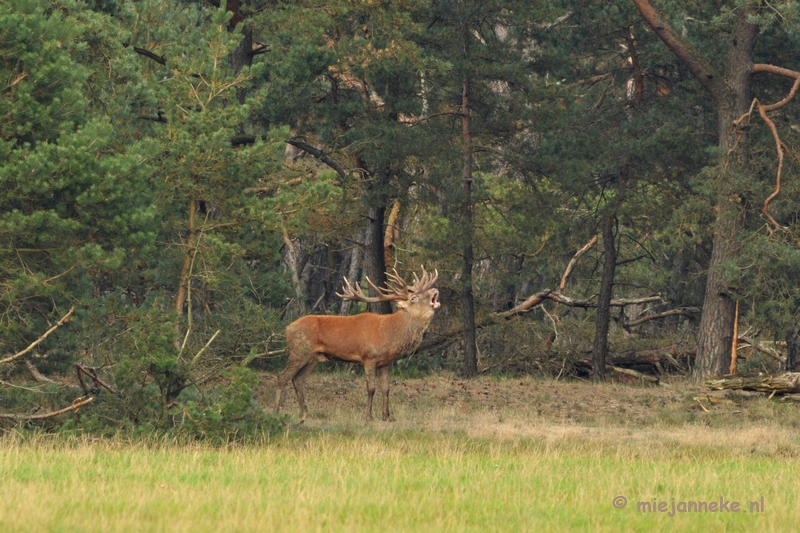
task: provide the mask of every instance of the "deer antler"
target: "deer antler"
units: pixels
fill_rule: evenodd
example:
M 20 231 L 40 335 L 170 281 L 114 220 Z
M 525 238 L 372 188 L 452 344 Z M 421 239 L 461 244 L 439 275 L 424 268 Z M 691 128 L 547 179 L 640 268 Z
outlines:
M 432 274 L 426 271 L 423 266 L 421 279 L 414 273 L 414 283 L 410 288 L 407 284 L 394 268 L 392 273 L 386 272 L 387 280 L 385 289 L 376 285 L 367 277 L 366 280 L 368 284 L 375 292 L 377 296 L 371 297 L 364 294 L 358 283 L 354 286 L 344 277 L 343 293 L 335 293 L 345 300 L 351 300 L 360 301 L 368 303 L 374 303 L 386 301 L 408 300 L 412 294 L 424 292 L 432 287 L 438 277 L 438 270 Z
M 422 274 L 421 279 L 417 277 L 416 273 L 413 274 L 415 282 L 408 290 L 412 293 L 422 293 L 432 288 L 438 278 L 438 270 L 435 269 L 433 273 L 428 273 L 425 269 L 422 265 Z
M 345 300 L 351 300 L 360 301 L 368 303 L 374 303 L 386 301 L 405 300 L 409 299 L 409 288 L 403 279 L 399 276 L 395 270 L 393 274 L 387 272 L 387 279 L 386 288 L 377 287 L 367 276 L 366 280 L 370 287 L 376 292 L 377 296 L 371 297 L 364 294 L 359 284 L 351 285 L 345 276 L 344 280 L 343 293 L 335 293 Z

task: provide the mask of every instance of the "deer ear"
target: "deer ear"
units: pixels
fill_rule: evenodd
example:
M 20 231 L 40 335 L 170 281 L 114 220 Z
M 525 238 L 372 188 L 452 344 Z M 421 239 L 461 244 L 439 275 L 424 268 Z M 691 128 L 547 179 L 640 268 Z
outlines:
M 408 301 L 402 300 L 398 300 L 394 302 L 396 307 L 400 309 L 404 309 L 408 307 Z

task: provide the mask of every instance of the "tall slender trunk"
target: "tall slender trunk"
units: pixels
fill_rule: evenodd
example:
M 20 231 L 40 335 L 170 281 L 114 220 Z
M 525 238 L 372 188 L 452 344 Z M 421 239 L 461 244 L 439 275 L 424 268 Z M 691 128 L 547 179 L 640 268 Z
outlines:
M 383 245 L 384 232 L 383 224 L 386 208 L 385 203 L 381 205 L 369 205 L 368 210 L 367 223 L 365 231 L 364 248 L 364 264 L 367 276 L 378 286 L 383 286 L 386 280 L 385 273 L 386 268 Z M 370 311 L 382 314 L 389 314 L 393 312 L 390 302 L 369 303 Z
M 786 340 L 787 346 L 787 356 L 784 368 L 787 372 L 796 372 L 800 371 L 800 325 L 795 325 L 787 334 Z
M 617 254 L 614 239 L 614 227 L 616 219 L 615 215 L 609 215 L 604 222 L 602 234 L 605 257 L 597 308 L 595 336 L 592 357 L 592 373 L 593 381 L 598 382 L 605 381 L 605 371 L 608 348 L 608 336 L 610 317 L 610 304 L 612 296 Z
M 358 153 L 353 154 L 353 160 L 359 176 L 364 178 L 371 176 L 377 178 L 382 177 L 371 184 L 365 193 L 368 199 L 368 208 L 366 225 L 364 229 L 363 248 L 363 257 L 364 269 L 370 280 L 378 286 L 383 286 L 386 280 L 385 273 L 386 268 L 383 244 L 384 240 L 384 221 L 387 199 L 382 190 L 386 187 L 388 178 L 387 174 L 372 175 Z M 390 302 L 368 303 L 369 310 L 380 314 L 389 314 L 393 312 Z
M 227 30 L 232 32 L 239 24 L 242 24 L 242 39 L 238 46 L 230 53 L 229 58 L 234 74 L 238 74 L 242 68 L 252 65 L 253 55 L 253 35 L 252 30 L 249 25 L 244 25 L 244 17 L 240 9 L 243 0 L 228 0 L 226 4 L 226 9 L 233 13 Z M 247 90 L 245 87 L 239 87 L 236 92 L 237 101 L 242 105 L 245 101 Z
M 363 230 L 357 238 L 358 242 L 353 247 L 350 251 L 349 264 L 348 271 L 346 277 L 352 283 L 358 282 L 360 280 L 362 271 L 362 264 L 364 255 L 362 246 L 363 240 Z M 340 315 L 349 315 L 352 304 L 352 300 L 343 300 L 340 309 Z
M 472 192 L 473 176 L 472 178 L 473 152 L 471 125 L 470 92 L 470 77 L 465 74 L 463 82 L 462 101 L 463 158 L 462 193 L 462 247 L 463 253 L 461 278 L 462 286 L 462 314 L 464 329 L 463 337 L 464 343 L 464 375 L 468 377 L 477 375 L 477 352 L 472 273 L 474 260 L 473 243 L 474 238 Z
M 396 238 L 399 232 L 397 228 L 397 222 L 401 208 L 401 204 L 399 200 L 395 199 L 387 219 L 384 237 L 384 249 L 385 263 L 387 267 L 394 267 L 395 261 L 394 251 Z
M 188 232 L 185 244 L 183 261 L 178 283 L 175 300 L 175 309 L 177 316 L 175 327 L 176 333 L 174 343 L 177 350 L 181 350 L 182 336 L 180 325 L 180 318 L 184 313 L 184 305 L 186 301 L 190 283 L 192 260 L 195 252 L 196 240 L 196 223 L 197 201 L 193 198 L 189 198 L 188 221 Z

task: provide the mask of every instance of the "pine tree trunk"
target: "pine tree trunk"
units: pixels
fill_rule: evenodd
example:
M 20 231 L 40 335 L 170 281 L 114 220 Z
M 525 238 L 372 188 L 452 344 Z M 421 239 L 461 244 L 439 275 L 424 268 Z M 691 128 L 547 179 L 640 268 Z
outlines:
M 471 128 L 470 93 L 470 80 L 466 74 L 463 82 L 462 105 L 462 123 L 464 146 L 464 157 L 462 183 L 462 248 L 463 252 L 461 280 L 462 284 L 462 315 L 464 327 L 463 337 L 464 343 L 464 375 L 470 377 L 477 374 L 477 355 L 474 301 L 472 286 L 472 273 L 474 260 L 473 243 L 474 236 L 472 194 L 472 173 L 473 153 Z
M 724 264 L 739 257 L 739 235 L 743 225 L 743 207 L 737 193 L 733 188 L 731 176 L 744 171 L 746 163 L 746 149 L 742 146 L 734 150 L 738 143 L 743 144 L 744 139 L 738 138 L 732 123 L 748 110 L 750 103 L 750 78 L 753 70 L 752 57 L 756 28 L 746 20 L 747 12 L 742 10 L 730 44 L 727 60 L 725 80 L 728 90 L 717 96 L 719 146 L 724 156 L 718 172 L 718 196 L 716 200 L 716 217 L 712 251 L 698 335 L 698 349 L 693 375 L 695 382 L 700 383 L 706 375 L 724 375 L 730 367 L 731 346 L 735 309 L 735 303 L 724 278 Z
M 365 231 L 364 254 L 364 264 L 367 275 L 373 283 L 379 286 L 383 286 L 386 280 L 385 273 L 386 267 L 384 259 L 383 239 L 384 235 L 383 223 L 385 214 L 386 206 L 382 205 L 370 205 L 368 209 L 367 223 Z M 372 312 L 382 314 L 389 314 L 393 312 L 390 302 L 369 303 L 369 307 Z
M 686 278 L 689 264 L 685 254 L 681 250 L 673 259 L 670 284 L 667 290 L 667 297 L 668 303 L 665 309 L 676 309 L 684 305 Z M 665 327 L 671 330 L 677 330 L 684 317 L 678 315 L 665 318 L 664 323 Z
M 252 30 L 249 25 L 244 25 L 244 17 L 240 9 L 241 0 L 228 0 L 225 8 L 233 14 L 228 27 L 228 31 L 233 31 L 240 24 L 242 24 L 242 39 L 237 48 L 232 51 L 229 58 L 234 74 L 238 74 L 242 68 L 252 65 L 252 59 L 253 37 Z M 247 90 L 245 86 L 237 89 L 236 94 L 237 100 L 241 105 L 245 101 Z
M 789 331 L 786 338 L 787 346 L 787 355 L 784 368 L 788 372 L 800 372 L 800 326 L 796 326 Z
M 363 233 L 356 238 L 359 242 L 355 244 L 350 251 L 349 264 L 348 270 L 346 276 L 351 283 L 356 283 L 361 279 L 363 256 L 364 256 L 362 247 Z M 340 309 L 340 315 L 348 315 L 353 302 L 349 300 L 343 300 Z
M 592 358 L 592 377 L 595 382 L 605 381 L 605 372 L 608 349 L 608 336 L 610 317 L 610 306 L 613 290 L 613 283 L 616 265 L 616 251 L 614 239 L 614 227 L 616 219 L 614 215 L 609 215 L 604 222 L 603 229 L 603 240 L 605 260 L 598 299 L 598 306 L 596 318 L 596 327 Z

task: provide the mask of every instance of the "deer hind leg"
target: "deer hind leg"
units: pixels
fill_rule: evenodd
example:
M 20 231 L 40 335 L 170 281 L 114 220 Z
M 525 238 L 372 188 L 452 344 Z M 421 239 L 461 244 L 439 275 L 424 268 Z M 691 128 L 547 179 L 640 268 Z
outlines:
M 278 414 L 280 410 L 283 400 L 283 392 L 291 379 L 294 383 L 295 378 L 308 363 L 308 358 L 297 358 L 293 357 L 293 350 L 290 349 L 289 361 L 284 371 L 277 376 L 276 388 L 277 387 L 275 406 L 275 413 Z
M 369 421 L 373 420 L 372 410 L 374 394 L 376 389 L 375 385 L 376 373 L 376 364 L 373 362 L 368 362 L 364 364 L 365 373 L 367 384 L 368 400 L 365 420 Z
M 383 396 L 383 420 L 388 421 L 390 420 L 389 403 L 389 365 L 377 369 L 378 376 Z
M 299 370 L 295 375 L 292 380 L 300 410 L 300 419 L 304 421 L 307 411 L 304 394 L 304 385 L 306 377 L 311 373 L 318 362 L 318 358 L 315 357 Z

